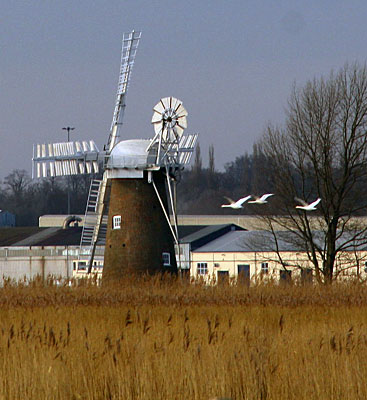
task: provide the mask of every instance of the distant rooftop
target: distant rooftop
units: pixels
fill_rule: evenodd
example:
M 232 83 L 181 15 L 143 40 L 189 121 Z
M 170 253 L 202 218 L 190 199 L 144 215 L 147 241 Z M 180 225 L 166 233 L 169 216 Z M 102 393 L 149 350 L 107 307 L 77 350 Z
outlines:
M 306 251 L 304 242 L 296 233 L 288 231 L 276 231 L 276 244 L 273 234 L 268 231 L 229 231 L 229 232 L 195 249 L 195 252 L 264 252 L 275 251 L 277 245 L 278 250 L 284 252 L 302 252 Z M 349 244 L 348 250 L 353 251 L 356 249 L 353 245 L 359 246 L 358 250 L 366 251 L 367 246 L 354 241 L 353 234 L 346 231 L 337 241 L 337 246 L 347 243 Z M 322 248 L 325 241 L 325 234 L 321 231 L 313 231 L 314 241 Z
M 71 227 L 67 229 L 57 228 L 22 227 L 14 227 L 12 228 L 0 228 L 0 247 L 15 246 L 70 246 L 68 245 L 77 246 L 80 244 L 80 239 L 82 228 L 80 227 Z
M 224 235 L 196 249 L 196 252 L 253 252 L 274 251 L 275 247 L 274 243 L 274 239 L 271 233 L 266 231 L 230 231 Z M 303 251 L 301 244 L 294 243 L 294 236 L 285 231 L 277 233 L 279 251 Z

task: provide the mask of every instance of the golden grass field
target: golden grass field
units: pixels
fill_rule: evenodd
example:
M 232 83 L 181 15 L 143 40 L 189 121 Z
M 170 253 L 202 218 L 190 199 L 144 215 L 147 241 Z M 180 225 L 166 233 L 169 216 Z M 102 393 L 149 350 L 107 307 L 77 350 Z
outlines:
M 178 399 L 208 399 L 224 397 L 234 399 L 367 399 L 367 286 L 355 283 L 339 284 L 328 287 L 310 286 L 281 286 L 271 285 L 206 287 L 198 284 L 190 285 L 185 282 L 155 278 L 126 280 L 115 287 L 97 287 L 85 282 L 79 286 L 54 287 L 51 282 L 45 285 L 36 281 L 28 285 L 7 285 L 0 289 L 0 399 Z

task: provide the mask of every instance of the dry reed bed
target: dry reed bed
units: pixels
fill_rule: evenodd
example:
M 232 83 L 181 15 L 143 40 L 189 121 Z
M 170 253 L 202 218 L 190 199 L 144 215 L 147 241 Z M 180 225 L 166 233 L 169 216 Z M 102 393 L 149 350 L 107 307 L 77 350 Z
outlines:
M 313 306 L 367 306 L 367 283 L 355 281 L 336 283 L 327 286 L 317 285 L 280 285 L 276 283 L 265 284 L 260 282 L 249 287 L 245 285 L 229 285 L 207 286 L 198 282 L 191 284 L 181 279 L 152 277 L 143 277 L 141 278 L 130 278 L 122 281 L 117 285 L 97 286 L 93 280 L 76 280 L 71 282 L 71 287 L 66 283 L 62 287 L 56 286 L 55 282 L 51 279 L 45 283 L 40 280 L 36 280 L 22 284 L 16 284 L 8 283 L 0 289 L 0 306 L 9 306 L 34 307 L 52 305 L 72 306 L 77 305 L 106 306 L 129 305 L 133 306 L 145 304 L 154 306 L 161 305 L 193 306 L 226 305 L 234 306 L 259 305 L 263 306 L 272 305 L 291 307 L 308 305 Z
M 0 399 L 7 399 L 163 399 L 209 399 L 216 396 L 238 399 L 367 399 L 367 385 L 364 372 L 367 358 L 367 334 L 366 291 L 363 285 L 353 284 L 324 288 L 283 287 L 258 285 L 250 289 L 243 287 L 228 287 L 206 288 L 200 285 L 193 286 L 180 282 L 170 282 L 147 278 L 122 282 L 120 286 L 99 288 L 84 282 L 84 286 L 58 288 L 35 281 L 29 286 L 6 286 L 0 290 L 0 374 Z

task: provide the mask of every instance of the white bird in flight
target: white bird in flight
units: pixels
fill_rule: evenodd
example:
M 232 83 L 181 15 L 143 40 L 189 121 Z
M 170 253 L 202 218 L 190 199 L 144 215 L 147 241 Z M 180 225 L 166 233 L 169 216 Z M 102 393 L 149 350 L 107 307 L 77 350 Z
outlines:
M 267 198 L 270 198 L 268 197 L 275 195 L 268 193 L 270 194 L 265 194 L 260 197 L 253 196 L 255 197 L 255 200 L 249 201 L 249 203 L 259 204 L 263 204 L 267 203 Z
M 313 202 L 309 204 L 305 202 L 301 199 L 297 198 L 294 199 L 303 205 L 301 206 L 296 206 L 296 208 L 301 209 L 305 211 L 312 211 L 316 210 L 316 206 L 320 203 L 321 199 L 322 198 L 319 198 Z
M 221 205 L 221 207 L 226 208 L 239 209 L 243 208 L 242 205 L 244 203 L 251 198 L 251 195 L 244 197 L 236 201 L 233 200 L 225 196 L 223 197 L 228 200 L 230 204 L 225 204 Z

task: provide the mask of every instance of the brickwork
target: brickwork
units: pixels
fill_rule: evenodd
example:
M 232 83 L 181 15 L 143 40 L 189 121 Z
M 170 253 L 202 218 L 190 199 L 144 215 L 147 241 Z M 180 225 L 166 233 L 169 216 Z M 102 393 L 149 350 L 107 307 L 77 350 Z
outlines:
M 152 184 L 148 183 L 145 171 L 143 179 L 113 179 L 111 185 L 111 191 L 108 220 L 103 276 L 103 280 L 117 279 L 127 274 L 147 272 L 151 273 L 171 271 L 176 272 L 177 268 L 175 258 L 173 237 Z M 165 188 L 165 177 L 161 171 L 153 172 L 153 178 L 167 210 L 167 198 Z M 163 266 L 162 253 L 170 253 L 171 267 Z M 121 229 L 113 229 L 113 217 L 121 215 Z

